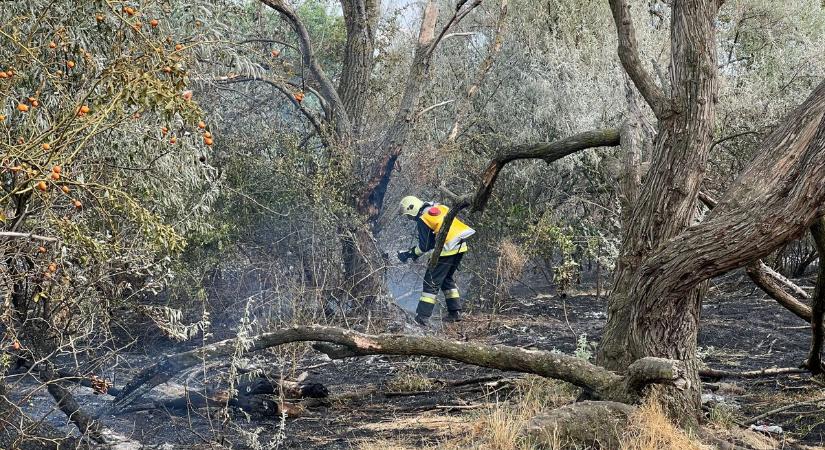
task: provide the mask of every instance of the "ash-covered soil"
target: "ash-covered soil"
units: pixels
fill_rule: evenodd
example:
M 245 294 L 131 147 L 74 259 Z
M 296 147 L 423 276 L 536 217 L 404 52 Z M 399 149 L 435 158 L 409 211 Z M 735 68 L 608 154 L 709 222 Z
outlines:
M 469 432 L 479 415 L 479 405 L 507 399 L 513 385 L 506 380 L 521 376 L 438 359 L 372 356 L 336 361 L 298 345 L 255 356 L 256 367 L 282 371 L 287 379 L 307 370 L 312 380 L 326 384 L 332 396 L 326 404 L 313 404 L 283 421 L 273 418 L 245 418 L 242 413 L 230 410 L 231 420 L 224 420 L 219 411 L 202 408 L 186 412 L 155 410 L 135 411 L 101 420 L 116 431 L 148 444 L 173 444 L 165 448 L 256 448 L 273 448 L 278 441 L 281 448 L 324 449 L 352 449 L 371 442 L 401 442 L 412 448 L 424 446 L 438 447 L 439 443 Z M 699 353 L 709 368 L 736 371 L 798 366 L 806 356 L 811 334 L 806 324 L 736 275 L 712 282 L 702 311 Z M 444 327 L 437 325 L 429 333 L 488 344 L 502 344 L 588 356 L 599 337 L 606 320 L 606 300 L 584 291 L 563 298 L 534 289 L 514 292 L 494 317 L 471 310 L 465 322 Z M 707 410 L 731 411 L 731 420 L 738 422 L 784 405 L 823 396 L 825 384 L 805 373 L 748 379 L 727 379 L 707 385 L 715 389 Z M 825 445 L 825 412 L 808 406 L 800 406 L 764 419 L 764 424 L 781 426 L 784 433 L 778 437 L 788 449 L 800 444 L 816 447 Z M 189 371 L 154 391 L 156 399 L 184 391 L 184 386 L 199 386 L 220 380 L 221 365 Z M 120 386 L 138 370 L 157 359 L 158 354 L 171 353 L 182 346 L 147 349 L 147 353 L 126 355 L 120 363 L 106 371 Z M 72 432 L 65 419 L 42 390 L 31 390 L 27 408 L 59 428 Z M 73 389 L 85 409 L 95 412 L 112 398 L 93 395 L 90 389 L 79 387 Z M 22 377 L 16 383 L 37 385 Z

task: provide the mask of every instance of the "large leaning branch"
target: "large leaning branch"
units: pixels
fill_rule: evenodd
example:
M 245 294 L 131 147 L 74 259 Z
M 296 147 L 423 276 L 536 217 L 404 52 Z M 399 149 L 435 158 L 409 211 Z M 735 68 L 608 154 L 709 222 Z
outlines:
M 307 28 L 292 8 L 287 5 L 283 0 L 259 0 L 264 4 L 278 12 L 289 24 L 295 32 L 299 45 L 303 65 L 309 69 L 310 73 L 319 86 L 320 91 L 325 100 L 330 106 L 334 120 L 334 127 L 340 139 L 350 136 L 352 132 L 352 124 L 339 95 L 331 80 L 326 74 L 315 56 Z
M 797 316 L 809 322 L 811 321 L 812 313 L 811 308 L 799 300 L 796 296 L 804 299 L 809 299 L 810 295 L 800 287 L 772 269 L 760 259 L 747 266 L 746 273 L 756 285 L 781 305 Z M 713 197 L 700 190 L 699 199 L 710 209 L 716 207 L 718 203 Z M 797 296 L 792 295 L 788 290 L 792 291 Z
M 546 351 L 530 350 L 501 345 L 488 345 L 450 340 L 432 336 L 382 335 L 369 335 L 341 328 L 321 326 L 308 326 L 283 329 L 245 339 L 246 351 L 253 352 L 293 342 L 318 341 L 336 344 L 345 348 L 334 356 L 341 357 L 372 355 L 402 355 L 439 357 L 474 365 L 502 370 L 523 372 L 566 381 L 590 391 L 599 398 L 615 401 L 632 402 L 638 399 L 642 388 L 648 383 L 667 383 L 679 386 L 683 381 L 681 363 L 665 359 L 645 358 L 632 365 L 628 376 L 621 376 L 576 357 Z M 204 360 L 235 354 L 238 343 L 238 339 L 229 339 L 194 350 L 169 356 L 139 374 L 125 387 L 108 412 L 127 406 L 156 386 L 165 382 L 182 370 L 199 364 Z
M 645 69 L 640 60 L 634 26 L 630 12 L 630 5 L 624 0 L 610 0 L 609 2 L 617 31 L 618 41 L 618 55 L 625 70 L 639 91 L 653 110 L 658 119 L 662 119 L 671 115 L 673 110 L 670 100 L 655 82 L 653 78 Z
M 614 147 L 620 144 L 620 129 L 608 128 L 584 132 L 555 141 L 521 145 L 504 149 L 491 159 L 481 176 L 475 195 L 456 196 L 442 187 L 452 202 L 451 208 L 445 219 L 436 237 L 436 241 L 429 265 L 433 268 L 443 248 L 447 233 L 455 216 L 464 208 L 471 207 L 473 212 L 482 212 L 486 205 L 499 174 L 506 164 L 516 160 L 529 159 L 541 159 L 549 164 L 564 157 L 585 149 L 601 147 Z

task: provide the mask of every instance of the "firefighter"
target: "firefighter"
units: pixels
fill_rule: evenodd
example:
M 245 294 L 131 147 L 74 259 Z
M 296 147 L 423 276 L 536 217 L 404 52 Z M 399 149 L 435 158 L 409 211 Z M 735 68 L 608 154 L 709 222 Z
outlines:
M 460 321 L 462 308 L 460 294 L 455 281 L 455 274 L 468 247 L 465 240 L 476 232 L 456 217 L 452 223 L 436 265 L 433 269 L 428 268 L 424 276 L 422 293 L 416 311 L 415 321 L 422 326 L 427 326 L 436 303 L 439 290 L 443 291 L 448 312 L 444 320 L 450 322 Z M 436 234 L 440 229 L 449 208 L 434 202 L 425 202 L 413 196 L 407 196 L 400 201 L 400 214 L 416 223 L 419 244 L 407 250 L 398 252 L 398 258 L 402 263 L 410 259 L 415 260 L 435 247 Z

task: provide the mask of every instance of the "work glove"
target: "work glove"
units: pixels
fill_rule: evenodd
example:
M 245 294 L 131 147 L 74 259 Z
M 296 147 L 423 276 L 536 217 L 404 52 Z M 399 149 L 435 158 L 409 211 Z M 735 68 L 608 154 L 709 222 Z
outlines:
M 397 256 L 399 260 L 403 263 L 407 263 L 407 260 L 412 259 L 413 261 L 417 260 L 418 256 L 415 252 L 413 247 L 413 249 L 398 252 Z

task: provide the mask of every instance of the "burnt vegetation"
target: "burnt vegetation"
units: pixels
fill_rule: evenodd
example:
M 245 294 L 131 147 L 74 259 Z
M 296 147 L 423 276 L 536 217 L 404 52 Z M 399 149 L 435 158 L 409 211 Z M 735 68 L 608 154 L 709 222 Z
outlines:
M 586 1 L 481 0 L 392 2 L 374 0 L 106 1 L 36 1 L 3 3 L 0 18 L 0 449 L 127 448 L 553 449 L 818 448 L 825 444 L 823 339 L 825 335 L 825 10 L 817 2 L 752 0 Z M 458 273 L 464 321 L 448 323 L 443 305 L 426 327 L 412 320 L 424 271 L 437 265 L 452 221 L 458 217 L 475 229 Z M 431 253 L 405 266 L 394 255 L 415 245 L 411 223 L 398 217 L 398 201 L 409 194 L 449 205 Z

